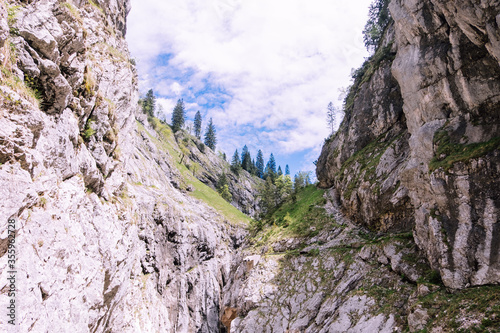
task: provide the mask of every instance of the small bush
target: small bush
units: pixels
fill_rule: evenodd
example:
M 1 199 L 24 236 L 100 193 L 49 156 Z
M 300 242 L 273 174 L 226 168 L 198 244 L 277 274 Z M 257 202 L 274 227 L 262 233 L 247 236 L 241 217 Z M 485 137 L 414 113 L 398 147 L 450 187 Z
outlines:
M 90 67 L 86 66 L 84 72 L 84 79 L 83 83 L 84 91 L 90 96 L 94 96 L 95 92 L 94 90 L 96 86 L 96 82 Z
M 89 119 L 86 124 L 85 127 L 84 131 L 82 132 L 82 136 L 86 142 L 87 141 L 89 140 L 91 136 L 93 136 L 96 132 L 92 127 L 93 123 L 94 123 L 93 121 Z
M 231 202 L 232 200 L 232 195 L 229 190 L 229 188 L 227 184 L 225 184 L 218 192 L 227 202 Z

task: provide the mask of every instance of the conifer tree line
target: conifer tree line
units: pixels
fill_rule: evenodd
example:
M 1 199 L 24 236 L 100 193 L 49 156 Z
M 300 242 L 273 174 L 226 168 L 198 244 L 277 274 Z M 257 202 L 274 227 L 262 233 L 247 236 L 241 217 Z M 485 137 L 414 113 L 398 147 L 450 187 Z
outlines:
M 256 159 L 253 159 L 247 145 L 244 145 L 240 153 L 237 148 L 231 158 L 231 171 L 238 176 L 241 170 L 245 170 L 252 174 L 266 181 L 261 186 L 258 194 L 260 201 L 261 213 L 262 217 L 272 213 L 276 209 L 289 197 L 294 197 L 296 192 L 300 189 L 311 184 L 310 176 L 312 172 L 305 172 L 301 171 L 296 174 L 292 180 L 290 173 L 290 169 L 288 165 L 285 166 L 285 171 L 277 164 L 273 153 L 271 153 L 266 164 L 262 150 L 258 150 Z M 223 193 L 223 185 L 221 185 L 219 193 Z M 224 185 L 224 180 L 220 183 Z M 223 178 L 225 181 L 225 174 Z
M 171 127 L 174 133 L 185 128 L 186 122 L 186 114 L 185 105 L 183 99 L 179 99 L 176 104 L 173 110 L 171 120 Z M 156 102 L 156 97 L 152 89 L 149 89 L 145 96 L 139 100 L 139 105 L 141 106 L 142 110 L 148 117 L 148 121 L 151 121 L 155 115 L 155 111 L 157 111 Z M 216 129 L 211 117 L 210 117 L 204 136 L 204 144 L 214 151 L 216 147 L 217 142 Z M 197 111 L 194 120 L 194 135 L 201 141 L 202 121 L 202 117 L 200 111 Z M 163 117 L 158 112 L 157 117 Z M 164 118 L 160 121 L 167 123 Z
M 240 170 L 245 170 L 251 174 L 263 179 L 267 179 L 269 176 L 274 181 L 275 179 L 283 174 L 281 166 L 277 166 L 273 153 L 271 153 L 267 163 L 264 162 L 264 157 L 262 152 L 259 148 L 256 159 L 253 159 L 247 145 L 244 145 L 240 154 L 237 148 L 235 151 L 231 160 L 231 171 L 238 175 Z M 285 171 L 285 175 L 290 176 L 289 166 L 286 164 Z

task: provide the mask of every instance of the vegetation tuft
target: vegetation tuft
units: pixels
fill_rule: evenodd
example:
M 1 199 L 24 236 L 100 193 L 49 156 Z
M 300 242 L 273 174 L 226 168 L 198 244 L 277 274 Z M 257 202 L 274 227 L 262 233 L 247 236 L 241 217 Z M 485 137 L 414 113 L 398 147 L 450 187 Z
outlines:
M 84 129 L 82 133 L 82 137 L 83 137 L 85 141 L 89 141 L 90 139 L 96 132 L 92 127 L 92 126 L 94 122 L 92 120 L 88 119 Z
M 384 152 L 385 152 L 390 145 L 400 138 L 403 134 L 391 139 L 386 139 L 387 133 L 381 135 L 363 148 L 354 154 L 342 164 L 342 166 L 337 175 L 340 177 L 340 181 L 343 181 L 349 169 L 350 171 L 354 166 L 358 165 L 359 171 L 355 173 L 356 177 L 353 178 L 347 183 L 346 190 L 343 194 L 346 199 L 350 198 L 352 193 L 359 185 L 362 180 L 369 181 L 372 185 L 381 180 L 376 175 L 376 169 Z M 374 189 L 379 192 L 379 186 Z
M 83 20 L 78 9 L 71 3 L 69 2 L 64 2 L 60 4 L 62 7 L 67 8 L 73 18 L 74 19 L 81 25 L 83 24 Z
M 435 155 L 429 164 L 429 171 L 431 172 L 437 169 L 442 168 L 446 171 L 453 167 L 454 164 L 458 162 L 465 162 L 485 155 L 490 152 L 500 148 L 500 137 L 495 137 L 486 142 L 482 142 L 469 144 L 464 144 L 454 143 L 449 134 L 445 129 L 436 132 L 433 141 L 435 146 L 437 147 Z
M 316 235 L 327 226 L 331 226 L 333 222 L 332 218 L 328 216 L 324 208 L 327 200 L 323 197 L 324 190 L 316 188 L 314 184 L 298 189 L 297 193 L 291 196 L 285 201 L 269 216 L 259 221 L 252 221 L 251 230 L 259 240 L 259 243 L 266 242 L 271 239 L 285 237 L 312 237 Z
M 427 324 L 427 328 L 435 327 L 439 326 L 444 332 L 498 332 L 500 327 L 500 286 L 482 286 L 462 290 L 451 293 L 442 288 L 433 293 L 420 298 L 415 306 L 421 305 L 422 307 L 427 309 L 431 319 Z
M 352 75 L 353 83 L 348 89 L 348 93 L 344 101 L 344 110 L 346 114 L 351 114 L 354 103 L 355 98 L 360 89 L 362 85 L 370 80 L 372 76 L 382 63 L 386 61 L 393 61 L 397 53 L 391 51 L 392 47 L 392 42 L 390 44 L 384 47 L 378 48 L 375 54 L 368 59 L 363 63 L 361 67 L 354 71 Z

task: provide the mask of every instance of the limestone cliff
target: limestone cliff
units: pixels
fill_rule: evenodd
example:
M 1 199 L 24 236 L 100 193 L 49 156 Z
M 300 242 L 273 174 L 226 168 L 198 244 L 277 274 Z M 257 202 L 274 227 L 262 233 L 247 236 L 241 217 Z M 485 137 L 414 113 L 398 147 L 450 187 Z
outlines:
M 7 284 L 7 220 L 16 220 L 17 276 L 17 326 L 9 326 L 2 315 L 2 328 L 26 332 L 218 332 L 222 288 L 228 276 L 233 254 L 245 232 L 237 221 L 246 219 L 225 207 L 224 216 L 204 202 L 202 184 L 184 174 L 178 166 L 178 148 L 171 132 L 162 134 L 139 122 L 137 80 L 124 38 L 129 1 L 121 0 L 67 1 L 44 0 L 30 1 L 0 2 L 1 83 L 0 88 L 0 227 L 0 278 L 1 284 L 0 303 L 8 305 Z M 213 205 L 225 205 L 221 197 L 219 201 Z
M 393 2 L 391 9 L 395 22 L 386 32 L 385 43 L 360 76 L 341 131 L 327 143 L 318 164 L 318 176 L 324 187 L 336 187 L 325 192 L 309 187 L 289 200 L 298 217 L 282 213 L 271 226 L 248 236 L 249 218 L 212 191 L 219 173 L 228 165 L 185 133 L 176 133 L 156 119 L 148 120 L 138 109 L 137 76 L 124 39 L 129 0 L 39 0 L 0 1 L 0 304 L 8 304 L 8 220 L 16 221 L 17 326 L 11 327 L 0 317 L 2 329 L 25 332 L 384 332 L 428 329 L 433 332 L 480 329 L 492 331 L 500 324 L 499 287 L 481 287 L 450 294 L 433 269 L 439 269 L 447 287 L 498 282 L 498 149 L 490 148 L 497 133 L 498 77 L 498 24 L 490 19 L 498 15 L 497 5 L 456 8 L 451 3 L 434 1 Z M 259 181 L 246 176 L 228 176 L 235 206 L 252 215 L 258 209 L 254 188 Z M 443 49 L 434 49 L 428 38 L 438 39 Z M 472 152 L 472 159 L 461 158 L 459 152 Z M 447 101 L 447 108 L 427 108 L 425 104 L 442 106 Z M 439 91 L 437 83 L 454 88 Z M 465 96 L 457 105 L 457 91 Z M 435 81 L 421 81 L 433 74 Z
M 394 23 L 386 29 L 384 42 L 356 81 L 347 101 L 347 115 L 337 134 L 325 144 L 318 162 L 317 173 L 321 187 L 335 186 L 339 192 L 339 199 L 345 212 L 359 223 L 379 232 L 412 230 L 416 243 L 424 252 L 432 267 L 439 271 L 446 286 L 453 288 L 500 283 L 499 173 L 500 157 L 500 112 L 500 43 L 500 7 L 497 1 L 451 1 L 429 0 L 412 1 L 392 0 L 389 7 Z
M 222 324 L 232 332 L 450 332 L 495 332 L 500 324 L 500 286 L 477 287 L 451 293 L 442 283 L 438 272 L 434 271 L 416 245 L 411 232 L 382 234 L 370 232 L 349 220 L 340 212 L 335 199 L 335 188 L 325 192 L 312 186 L 297 193 L 296 203 L 291 200 L 274 215 L 275 221 L 273 225 L 265 227 L 250 239 L 251 246 L 243 247 L 234 259 L 230 275 L 223 292 Z

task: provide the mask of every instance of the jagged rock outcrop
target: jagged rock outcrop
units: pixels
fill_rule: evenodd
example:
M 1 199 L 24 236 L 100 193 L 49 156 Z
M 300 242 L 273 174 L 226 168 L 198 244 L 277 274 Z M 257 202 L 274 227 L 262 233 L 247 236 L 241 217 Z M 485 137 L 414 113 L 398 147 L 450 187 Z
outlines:
M 250 247 L 240 252 L 240 256 L 234 262 L 230 277 L 223 294 L 224 313 L 223 322 L 228 332 L 402 332 L 408 329 L 412 332 L 431 327 L 437 328 L 434 332 L 446 331 L 438 322 L 430 324 L 429 312 L 436 316 L 446 316 L 447 309 L 433 310 L 421 300 L 442 287 L 435 285 L 439 280 L 415 245 L 411 233 L 397 234 L 390 236 L 378 237 L 357 226 L 343 216 L 334 201 L 328 200 L 325 207 L 334 223 L 314 237 L 306 238 L 294 237 L 266 243 L 263 247 Z M 482 318 L 484 313 L 471 313 L 470 318 Z M 336 192 L 330 189 L 328 197 L 333 198 Z
M 440 271 L 444 284 L 452 288 L 463 288 L 467 286 L 500 283 L 499 207 L 500 121 L 498 110 L 500 101 L 499 29 L 500 5 L 494 1 L 477 1 L 454 2 L 435 0 L 406 1 L 392 0 L 389 8 L 394 21 L 394 38 L 386 33 L 386 41 L 393 40 L 394 61 L 383 61 L 373 75 L 353 92 L 354 103 L 338 133 L 324 148 L 318 163 L 317 175 L 323 187 L 335 185 L 339 190 L 341 201 L 347 214 L 379 231 L 390 231 L 392 227 L 413 227 L 416 244 L 424 251 L 432 266 Z M 383 128 L 390 133 L 379 137 L 373 128 Z M 395 89 L 382 91 L 392 82 Z M 376 102 L 381 99 L 388 102 L 384 105 Z M 356 128 L 367 129 L 360 133 Z
M 176 187 L 182 177 L 162 140 L 148 124 L 140 125 L 136 120 L 138 95 L 135 69 L 130 63 L 124 35 L 129 1 L 42 1 L 0 2 L 1 79 L 0 90 L 0 224 L 0 303 L 8 304 L 6 241 L 8 219 L 14 219 L 16 226 L 18 309 L 15 330 L 26 332 L 219 332 L 221 292 L 228 277 L 235 248 L 239 246 L 246 231 L 204 203 Z
M 391 72 L 392 60 L 397 49 L 393 43 L 394 31 L 391 26 L 384 37 L 387 45 L 378 50 L 374 63 L 364 67 L 357 80 L 359 87 L 355 94 L 351 93 L 352 104 L 347 106 L 345 120 L 336 135 L 328 140 L 317 163 L 319 186 L 326 188 L 334 185 L 338 190 L 340 200 L 347 215 L 359 224 L 385 232 L 405 231 L 410 230 L 413 224 L 412 208 L 406 187 L 401 185 L 401 173 L 408 159 L 408 136 L 400 89 Z

